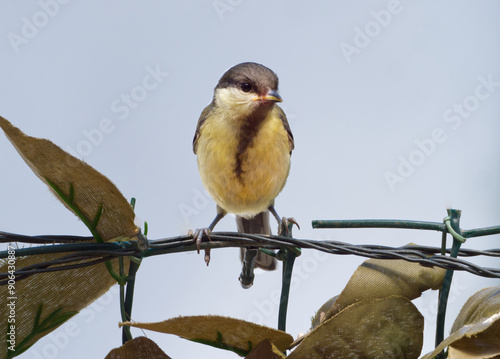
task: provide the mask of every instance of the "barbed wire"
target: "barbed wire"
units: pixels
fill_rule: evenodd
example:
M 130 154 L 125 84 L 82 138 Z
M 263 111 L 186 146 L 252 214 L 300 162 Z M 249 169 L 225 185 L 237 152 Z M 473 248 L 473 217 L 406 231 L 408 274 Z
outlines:
M 52 235 L 29 236 L 4 232 L 0 232 L 0 243 L 19 243 L 42 244 L 41 246 L 15 249 L 15 257 L 60 253 L 71 253 L 55 260 L 45 261 L 15 270 L 16 280 L 23 279 L 35 274 L 80 268 L 97 264 L 120 256 L 130 256 L 141 258 L 170 253 L 193 251 L 197 249 L 192 235 L 179 236 L 149 241 L 151 247 L 145 251 L 139 250 L 136 241 L 95 243 L 91 237 Z M 210 249 L 232 247 L 256 247 L 275 250 L 290 248 L 312 249 L 335 255 L 354 255 L 368 258 L 387 259 L 400 259 L 430 267 L 438 267 L 451 270 L 466 271 L 475 275 L 492 278 L 500 278 L 500 268 L 489 268 L 480 266 L 462 259 L 442 255 L 442 247 L 411 245 L 395 247 L 376 245 L 357 245 L 331 240 L 315 240 L 231 232 L 212 232 L 209 239 L 201 243 L 201 249 Z M 435 222 L 381 220 L 344 220 L 342 221 L 313 221 L 313 228 L 400 228 L 434 230 L 447 233 L 446 224 Z M 477 256 L 500 257 L 500 248 L 487 250 L 461 249 L 457 252 L 459 257 L 472 257 Z M 466 231 L 460 231 L 463 236 L 474 237 L 500 233 L 500 227 L 490 227 Z M 0 273 L 0 285 L 7 284 L 8 273 Z M 0 251 L 0 258 L 8 258 L 8 251 Z M 449 254 L 452 249 L 446 248 L 445 252 Z

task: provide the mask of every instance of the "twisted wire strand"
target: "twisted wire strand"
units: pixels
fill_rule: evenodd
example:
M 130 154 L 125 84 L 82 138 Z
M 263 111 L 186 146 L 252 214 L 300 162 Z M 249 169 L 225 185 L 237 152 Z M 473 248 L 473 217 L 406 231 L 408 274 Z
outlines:
M 135 250 L 125 250 L 91 250 L 72 253 L 59 258 L 34 264 L 15 270 L 16 281 L 18 281 L 39 273 L 53 272 L 79 268 L 90 266 L 115 258 L 118 256 L 132 256 L 138 252 Z M 9 273 L 0 273 L 0 285 L 4 285 L 8 284 Z
M 16 256 L 39 255 L 53 253 L 71 253 L 56 260 L 46 261 L 16 270 L 16 280 L 23 279 L 35 274 L 73 269 L 93 265 L 121 256 L 127 256 L 146 257 L 164 254 L 197 250 L 191 235 L 180 236 L 155 240 L 150 241 L 150 249 L 142 252 L 138 250 L 136 242 L 80 243 L 89 241 L 92 237 L 65 236 L 55 235 L 30 236 L 0 232 L 0 242 L 14 242 L 40 244 L 46 244 L 41 246 L 15 249 Z M 500 278 L 500 268 L 486 268 L 464 260 L 440 255 L 441 247 L 410 245 L 399 247 L 393 247 L 377 245 L 357 245 L 335 241 L 299 239 L 295 238 L 228 232 L 215 232 L 210 235 L 211 240 L 202 242 L 201 248 L 250 247 L 248 246 L 272 249 L 279 249 L 285 247 L 295 247 L 318 250 L 326 253 L 340 255 L 354 255 L 368 258 L 387 259 L 400 259 L 430 267 L 434 266 L 446 269 L 465 271 L 480 276 L 494 278 Z M 461 249 L 457 256 L 468 257 L 479 256 L 500 257 L 500 249 L 477 250 L 473 249 Z M 0 285 L 7 284 L 8 273 L 0 273 Z M 0 253 L 0 258 L 8 258 L 8 250 Z M 445 250 L 449 253 L 450 249 Z
M 18 242 L 21 243 L 46 244 L 62 243 L 85 242 L 92 241 L 94 240 L 92 236 L 84 237 L 80 236 L 64 235 L 48 235 L 32 236 L 17 234 L 6 232 L 0 231 L 0 243 Z

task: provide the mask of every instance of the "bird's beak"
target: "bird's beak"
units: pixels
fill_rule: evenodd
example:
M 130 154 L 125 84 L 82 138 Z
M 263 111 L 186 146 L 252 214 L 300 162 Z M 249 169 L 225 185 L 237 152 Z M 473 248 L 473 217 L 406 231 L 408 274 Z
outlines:
M 281 97 L 277 92 L 273 90 L 269 90 L 266 95 L 257 97 L 252 100 L 257 101 L 264 101 L 281 102 L 283 101 Z

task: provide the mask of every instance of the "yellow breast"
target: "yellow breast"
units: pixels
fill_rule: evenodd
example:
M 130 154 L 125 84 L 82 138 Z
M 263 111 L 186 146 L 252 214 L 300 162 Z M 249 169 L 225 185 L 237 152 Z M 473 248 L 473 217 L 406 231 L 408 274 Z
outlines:
M 197 146 L 198 166 L 203 184 L 219 206 L 227 212 L 246 217 L 250 217 L 267 209 L 284 186 L 289 172 L 291 147 L 288 135 L 276 111 L 272 110 L 267 116 L 250 144 L 240 156 L 240 172 L 235 171 L 237 164 L 239 139 L 238 134 L 238 124 L 216 112 L 206 120 L 201 128 Z

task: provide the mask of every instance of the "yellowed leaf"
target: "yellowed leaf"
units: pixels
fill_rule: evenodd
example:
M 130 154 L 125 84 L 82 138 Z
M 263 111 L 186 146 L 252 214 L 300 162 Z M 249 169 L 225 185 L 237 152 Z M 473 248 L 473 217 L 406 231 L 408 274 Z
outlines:
M 369 259 L 359 266 L 340 295 L 329 300 L 319 309 L 312 321 L 312 327 L 313 331 L 304 338 L 303 342 L 310 341 L 309 337 L 323 326 L 326 322 L 354 304 L 363 301 L 368 301 L 396 296 L 405 298 L 407 301 L 419 297 L 423 291 L 430 289 L 437 289 L 441 287 L 444 278 L 445 270 L 438 268 L 430 268 L 402 260 L 389 260 Z M 333 329 L 342 332 L 349 329 L 350 323 L 343 323 L 337 320 Z M 368 332 L 364 332 L 367 343 L 373 338 L 377 338 L 376 334 Z M 374 318 L 379 315 L 375 310 L 370 315 Z M 385 342 L 388 351 L 391 347 L 391 343 Z M 380 329 L 385 330 L 384 326 L 380 322 Z M 418 332 L 419 328 L 417 324 L 415 328 Z M 329 324 L 331 329 L 333 324 Z M 404 345 L 402 341 L 399 345 Z
M 145 337 L 138 337 L 133 339 L 126 342 L 125 344 L 118 348 L 113 349 L 104 359 L 172 359 L 162 351 L 155 342 Z
M 72 197 L 74 203 L 90 222 L 103 207 L 96 229 L 104 241 L 108 241 L 120 237 L 132 239 L 137 235 L 138 229 L 134 223 L 134 213 L 131 206 L 111 181 L 87 164 L 69 154 L 48 140 L 27 136 L 0 115 L 0 126 L 16 149 L 35 174 L 53 190 L 51 183 L 56 186 L 68 197 Z M 74 212 L 65 201 L 62 201 L 65 206 Z M 59 193 L 55 196 L 60 199 Z
M 15 327 L 16 347 L 18 351 L 35 342 L 61 325 L 64 321 L 32 337 L 26 342 L 20 345 L 32 332 L 35 321 L 36 313 L 41 309 L 40 323 L 57 310 L 61 314 L 78 312 L 107 292 L 116 281 L 111 277 L 103 263 L 78 269 L 60 271 L 58 272 L 40 273 L 24 279 L 15 281 Z M 44 255 L 35 255 L 27 257 L 17 257 L 15 263 L 17 270 L 30 265 L 42 262 L 59 259 L 62 254 L 48 254 Z M 9 308 L 7 304 L 11 302 L 7 295 L 1 295 L 0 300 L 0 328 L 7 328 Z M 0 272 L 5 274 L 8 270 L 8 261 L 4 260 L 0 262 Z M 118 270 L 117 259 L 112 261 L 114 269 Z
M 469 298 L 462 308 L 455 321 L 451 329 L 451 333 L 466 325 L 482 322 L 485 319 L 491 318 L 495 315 L 500 313 L 500 286 L 485 288 L 479 291 Z M 500 339 L 498 343 L 500 346 Z
M 433 268 L 425 267 L 419 264 L 401 260 L 391 260 L 369 259 L 362 264 L 355 272 L 344 289 L 325 316 L 326 319 L 331 317 L 349 305 L 361 300 L 377 298 L 383 298 L 394 295 L 401 296 L 411 300 L 420 296 L 422 292 L 431 289 L 435 290 L 440 288 L 444 279 L 445 270 L 437 267 Z
M 220 316 L 190 316 L 173 318 L 162 322 L 148 323 L 128 322 L 120 324 L 165 333 L 177 335 L 183 338 L 211 345 L 217 347 L 234 351 L 241 355 L 245 355 L 263 341 L 267 339 L 273 342 L 280 351 L 284 351 L 293 341 L 293 337 L 286 333 L 278 330 L 237 319 Z
M 130 205 L 115 186 L 107 178 L 85 163 L 73 157 L 48 140 L 31 137 L 24 134 L 5 119 L 0 116 L 0 126 L 25 161 L 39 178 L 47 184 L 52 191 L 55 187 L 61 191 L 55 195 L 61 200 L 61 194 L 66 200 L 61 201 L 73 212 L 78 211 L 87 223 L 95 223 L 94 232 L 104 241 L 119 239 L 135 240 L 139 230 L 134 223 L 134 213 Z M 74 314 L 90 304 L 108 290 L 115 282 L 106 269 L 104 263 L 88 267 L 57 272 L 41 273 L 15 282 L 16 310 L 16 344 L 18 350 L 25 348 L 53 330 Z M 19 257 L 14 253 L 16 270 L 38 263 L 58 260 L 67 254 L 50 254 L 25 257 Z M 0 328 L 7 328 L 8 296 L 3 294 L 0 298 Z M 40 313 L 39 324 L 47 319 L 53 325 L 40 326 L 43 330 L 33 334 L 37 313 Z M 8 259 L 0 262 L 0 272 L 8 272 Z M 118 273 L 118 259 L 111 261 L 114 269 Z M 124 265 L 127 273 L 129 261 L 125 258 Z
M 386 298 L 378 299 L 362 300 L 348 306 L 323 323 L 306 336 L 302 343 L 286 358 L 291 359 L 362 359 L 383 359 L 417 358 L 420 353 L 423 341 L 423 328 L 424 322 L 423 317 L 412 303 L 406 298 L 399 296 L 391 296 Z
M 451 335 L 444 340 L 435 350 L 422 357 L 422 359 L 430 359 L 449 346 L 449 358 L 454 359 L 478 359 L 495 358 L 500 357 L 500 286 L 486 288 L 479 291 L 470 297 L 461 310 L 454 323 L 451 330 Z

